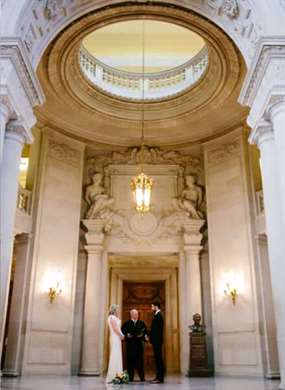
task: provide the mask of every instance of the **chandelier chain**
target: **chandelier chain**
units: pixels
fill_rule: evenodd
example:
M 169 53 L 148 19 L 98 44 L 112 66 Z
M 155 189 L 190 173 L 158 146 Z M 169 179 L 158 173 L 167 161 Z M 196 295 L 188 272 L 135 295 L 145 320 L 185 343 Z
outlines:
M 141 144 L 143 147 L 144 143 L 144 130 L 145 108 L 144 102 L 145 92 L 145 27 L 144 20 L 142 20 L 142 125 Z

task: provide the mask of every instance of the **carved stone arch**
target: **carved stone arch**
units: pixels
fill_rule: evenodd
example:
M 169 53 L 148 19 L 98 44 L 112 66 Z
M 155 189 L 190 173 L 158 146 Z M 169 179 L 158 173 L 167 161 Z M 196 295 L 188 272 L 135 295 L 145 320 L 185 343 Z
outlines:
M 15 23 L 15 34 L 22 36 L 31 60 L 34 70 L 36 68 L 44 51 L 51 41 L 64 29 L 74 21 L 87 14 L 106 7 L 114 7 L 117 5 L 124 5 L 128 6 L 129 1 L 115 0 L 105 0 L 98 2 L 91 0 L 47 0 L 23 1 L 22 11 L 18 13 L 19 17 Z M 251 62 L 256 44 L 260 36 L 265 34 L 262 30 L 262 26 L 258 24 L 258 11 L 260 6 L 256 0 L 253 9 L 253 0 L 190 0 L 186 2 L 182 0 L 164 0 L 164 3 L 157 1 L 150 2 L 153 4 L 158 3 L 173 6 L 181 7 L 185 9 L 194 11 L 202 16 L 207 18 L 220 27 L 225 33 L 229 35 L 241 52 L 247 65 Z M 147 5 L 148 1 L 140 1 L 143 6 Z

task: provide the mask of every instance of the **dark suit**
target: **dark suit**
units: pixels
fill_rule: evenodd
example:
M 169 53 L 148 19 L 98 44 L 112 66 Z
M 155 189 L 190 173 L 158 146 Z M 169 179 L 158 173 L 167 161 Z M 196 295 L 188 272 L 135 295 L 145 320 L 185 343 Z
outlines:
M 126 344 L 126 351 L 127 369 L 131 382 L 134 377 L 134 373 L 135 367 L 138 371 L 139 377 L 143 382 L 144 378 L 144 345 L 145 337 L 147 334 L 147 329 L 145 324 L 142 320 L 137 320 L 136 323 L 132 320 L 129 320 L 124 323 L 122 328 L 122 332 L 125 336 Z
M 163 328 L 164 322 L 163 317 L 160 311 L 154 315 L 151 326 L 150 337 L 150 341 L 153 347 L 156 369 L 156 379 L 163 382 L 164 380 L 164 366 L 162 354 L 163 336 Z

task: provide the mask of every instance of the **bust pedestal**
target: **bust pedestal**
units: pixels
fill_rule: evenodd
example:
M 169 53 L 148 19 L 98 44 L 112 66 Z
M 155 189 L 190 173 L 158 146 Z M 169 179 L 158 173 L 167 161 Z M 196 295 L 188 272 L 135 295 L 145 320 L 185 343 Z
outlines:
M 188 377 L 203 377 L 212 376 L 214 373 L 209 370 L 208 363 L 207 347 L 206 340 L 206 333 L 198 332 L 190 332 L 190 365 L 188 373 Z

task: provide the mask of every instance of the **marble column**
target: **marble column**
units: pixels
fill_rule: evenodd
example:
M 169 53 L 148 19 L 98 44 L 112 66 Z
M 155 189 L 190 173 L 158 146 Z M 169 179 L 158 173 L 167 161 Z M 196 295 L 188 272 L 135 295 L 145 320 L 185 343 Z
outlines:
M 184 226 L 184 241 L 185 263 L 186 280 L 187 290 L 187 321 L 189 326 L 192 322 L 192 318 L 195 313 L 203 314 L 202 301 L 201 279 L 200 266 L 200 253 L 202 248 L 201 244 L 202 236 L 200 230 L 204 224 L 205 220 L 192 220 Z
M 3 157 L 3 154 L 4 142 L 5 136 L 6 126 L 8 122 L 10 114 L 10 109 L 4 104 L 0 102 L 0 165 Z
M 259 148 L 261 157 L 261 169 L 263 186 L 264 200 L 264 205 L 266 220 L 266 226 L 268 241 L 269 260 L 272 286 L 274 306 L 276 319 L 277 331 L 277 337 L 279 361 L 281 380 L 280 389 L 285 389 L 285 298 L 284 287 L 285 278 L 284 255 L 285 251 L 284 232 L 284 225 L 282 220 L 281 203 L 281 187 L 280 178 L 278 170 L 278 157 L 276 154 L 276 144 L 275 131 L 273 134 L 273 128 L 269 122 L 264 122 L 250 135 L 250 143 L 256 143 Z
M 16 260 L 15 276 L 14 277 L 12 297 L 9 319 L 8 340 L 3 371 L 4 375 L 15 376 L 21 375 L 21 368 L 23 356 L 23 352 L 27 306 L 26 308 L 30 279 L 31 264 L 29 264 L 29 254 L 31 235 L 25 233 L 16 236 L 14 243 L 14 256 Z
M 185 302 L 185 313 L 183 318 L 185 329 L 184 329 L 186 337 L 185 343 L 186 343 L 183 349 L 185 354 L 187 357 L 187 363 L 182 365 L 183 369 L 189 371 L 190 348 L 189 347 L 189 327 L 193 322 L 192 318 L 195 313 L 203 314 L 201 281 L 200 264 L 200 257 L 199 255 L 202 248 L 201 244 L 202 236 L 200 231 L 205 222 L 204 220 L 189 220 L 187 223 L 183 224 L 184 236 L 183 234 L 184 244 L 184 257 L 185 261 L 183 269 L 185 274 L 183 279 L 185 283 L 185 291 L 183 295 Z
M 15 216 L 17 204 L 18 186 L 19 167 L 22 149 L 26 140 L 25 135 L 25 130 L 20 123 L 11 123 L 6 129 L 4 142 L 3 157 L 0 169 L 0 222 L 1 244 L 0 284 L 0 350 L 2 350 L 6 314 L 6 310 L 9 288 L 11 265 L 11 256 L 14 236 L 13 229 L 14 231 Z
M 101 374 L 101 369 L 102 365 L 101 358 L 101 345 L 104 341 L 101 337 L 101 289 L 102 283 L 101 279 L 102 269 L 103 247 L 104 235 L 103 231 L 104 227 L 104 220 L 84 220 L 83 222 L 89 231 L 86 234 L 87 244 L 85 247 L 88 256 L 87 263 L 87 268 L 85 292 L 84 314 L 83 327 L 82 357 L 81 364 L 80 375 L 92 375 L 97 376 Z
M 281 206 L 283 218 L 283 225 L 285 230 L 285 97 L 278 103 L 273 105 L 270 110 L 271 120 L 273 127 L 274 136 L 275 142 L 275 152 L 277 156 L 277 167 L 279 174 L 280 187 L 281 195 Z
M 188 300 L 187 298 L 188 306 L 188 325 L 192 324 L 192 318 L 195 313 L 199 313 L 201 316 L 203 315 L 202 300 L 201 282 L 200 263 L 200 252 L 203 246 L 195 245 L 186 245 L 184 248 L 185 253 L 186 267 L 187 289 Z

